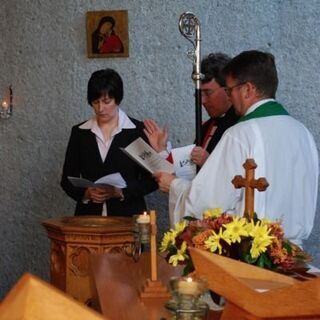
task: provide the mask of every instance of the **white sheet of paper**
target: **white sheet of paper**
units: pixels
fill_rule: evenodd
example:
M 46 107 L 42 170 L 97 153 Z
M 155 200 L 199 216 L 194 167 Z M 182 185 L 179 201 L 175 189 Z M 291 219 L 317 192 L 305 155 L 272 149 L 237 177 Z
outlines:
M 192 162 L 191 157 L 191 153 L 193 149 L 196 146 L 193 144 L 191 145 L 190 145 L 178 148 L 175 148 L 171 150 L 172 156 L 174 163 L 174 167 L 177 177 L 185 179 L 190 181 L 195 177 L 196 173 L 196 165 Z
M 122 151 L 126 153 L 129 157 L 135 161 L 152 174 L 158 171 L 161 171 L 169 173 L 174 173 L 174 168 L 172 164 L 163 158 L 150 146 L 141 138 L 138 138 L 130 144 L 125 148 L 121 148 Z
M 114 173 L 100 178 L 94 182 L 91 181 L 83 178 L 75 177 L 68 177 L 69 180 L 74 186 L 79 187 L 85 188 L 92 187 L 100 187 L 113 186 L 121 189 L 126 187 L 127 185 L 120 173 Z

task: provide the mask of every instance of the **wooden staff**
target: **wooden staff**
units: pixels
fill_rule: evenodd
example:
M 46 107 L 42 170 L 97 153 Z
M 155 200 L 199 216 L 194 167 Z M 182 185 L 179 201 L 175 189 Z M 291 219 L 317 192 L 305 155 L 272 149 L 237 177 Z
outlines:
M 155 211 L 153 210 L 151 210 L 150 215 L 150 236 L 151 264 L 151 280 L 153 281 L 157 281 L 157 253 L 156 236 L 157 232 L 156 219 Z

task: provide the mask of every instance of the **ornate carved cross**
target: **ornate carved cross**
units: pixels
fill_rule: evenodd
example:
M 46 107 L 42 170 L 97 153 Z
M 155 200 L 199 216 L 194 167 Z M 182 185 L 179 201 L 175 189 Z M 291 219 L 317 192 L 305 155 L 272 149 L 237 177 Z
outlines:
M 265 191 L 269 185 L 265 177 L 263 177 L 255 180 L 255 170 L 257 165 L 253 159 L 247 159 L 243 165 L 245 169 L 245 178 L 237 174 L 232 181 L 235 188 L 240 188 L 245 187 L 245 204 L 244 217 L 251 220 L 254 216 L 254 189 L 258 189 L 258 191 Z

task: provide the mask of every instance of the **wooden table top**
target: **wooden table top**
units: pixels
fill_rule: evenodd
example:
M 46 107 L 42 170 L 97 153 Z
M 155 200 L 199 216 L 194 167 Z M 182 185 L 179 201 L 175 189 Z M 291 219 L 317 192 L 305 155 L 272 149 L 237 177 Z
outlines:
M 110 320 L 167 320 L 171 319 L 173 315 L 165 308 L 165 304 L 168 300 L 167 298 L 147 299 L 141 300 L 139 297 L 139 291 L 147 278 L 150 278 L 150 257 L 149 253 L 143 253 L 140 258 L 139 262 L 134 262 L 133 259 L 122 254 L 109 254 L 97 254 L 91 256 L 91 262 L 94 281 L 102 313 Z M 182 269 L 172 267 L 162 258 L 158 256 L 158 278 L 164 285 L 168 285 L 169 278 L 175 275 L 180 277 Z M 219 320 L 221 313 L 211 311 L 207 320 Z

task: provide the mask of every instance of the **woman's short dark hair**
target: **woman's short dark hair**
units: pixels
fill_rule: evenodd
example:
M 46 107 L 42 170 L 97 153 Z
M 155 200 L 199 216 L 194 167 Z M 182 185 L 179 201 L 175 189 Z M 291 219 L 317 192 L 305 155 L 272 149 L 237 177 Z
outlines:
M 117 105 L 119 105 L 123 98 L 123 83 L 121 78 L 119 74 L 115 70 L 111 69 L 104 69 L 93 72 L 88 82 L 87 93 L 87 101 L 91 106 L 93 101 L 98 99 L 103 96 L 107 95 L 111 98 L 114 98 Z
M 254 84 L 262 97 L 267 98 L 275 98 L 276 93 L 278 85 L 278 79 L 274 56 L 270 53 L 253 50 L 251 51 L 245 51 L 241 53 L 230 61 L 223 71 L 224 75 L 232 77 L 240 83 L 244 83 L 248 81 Z
M 204 79 L 202 79 L 202 83 L 207 83 L 214 79 L 220 86 L 224 87 L 225 85 L 225 80 L 222 71 L 223 69 L 231 59 L 228 55 L 221 53 L 212 53 L 203 59 L 201 63 L 201 72 L 204 76 Z

